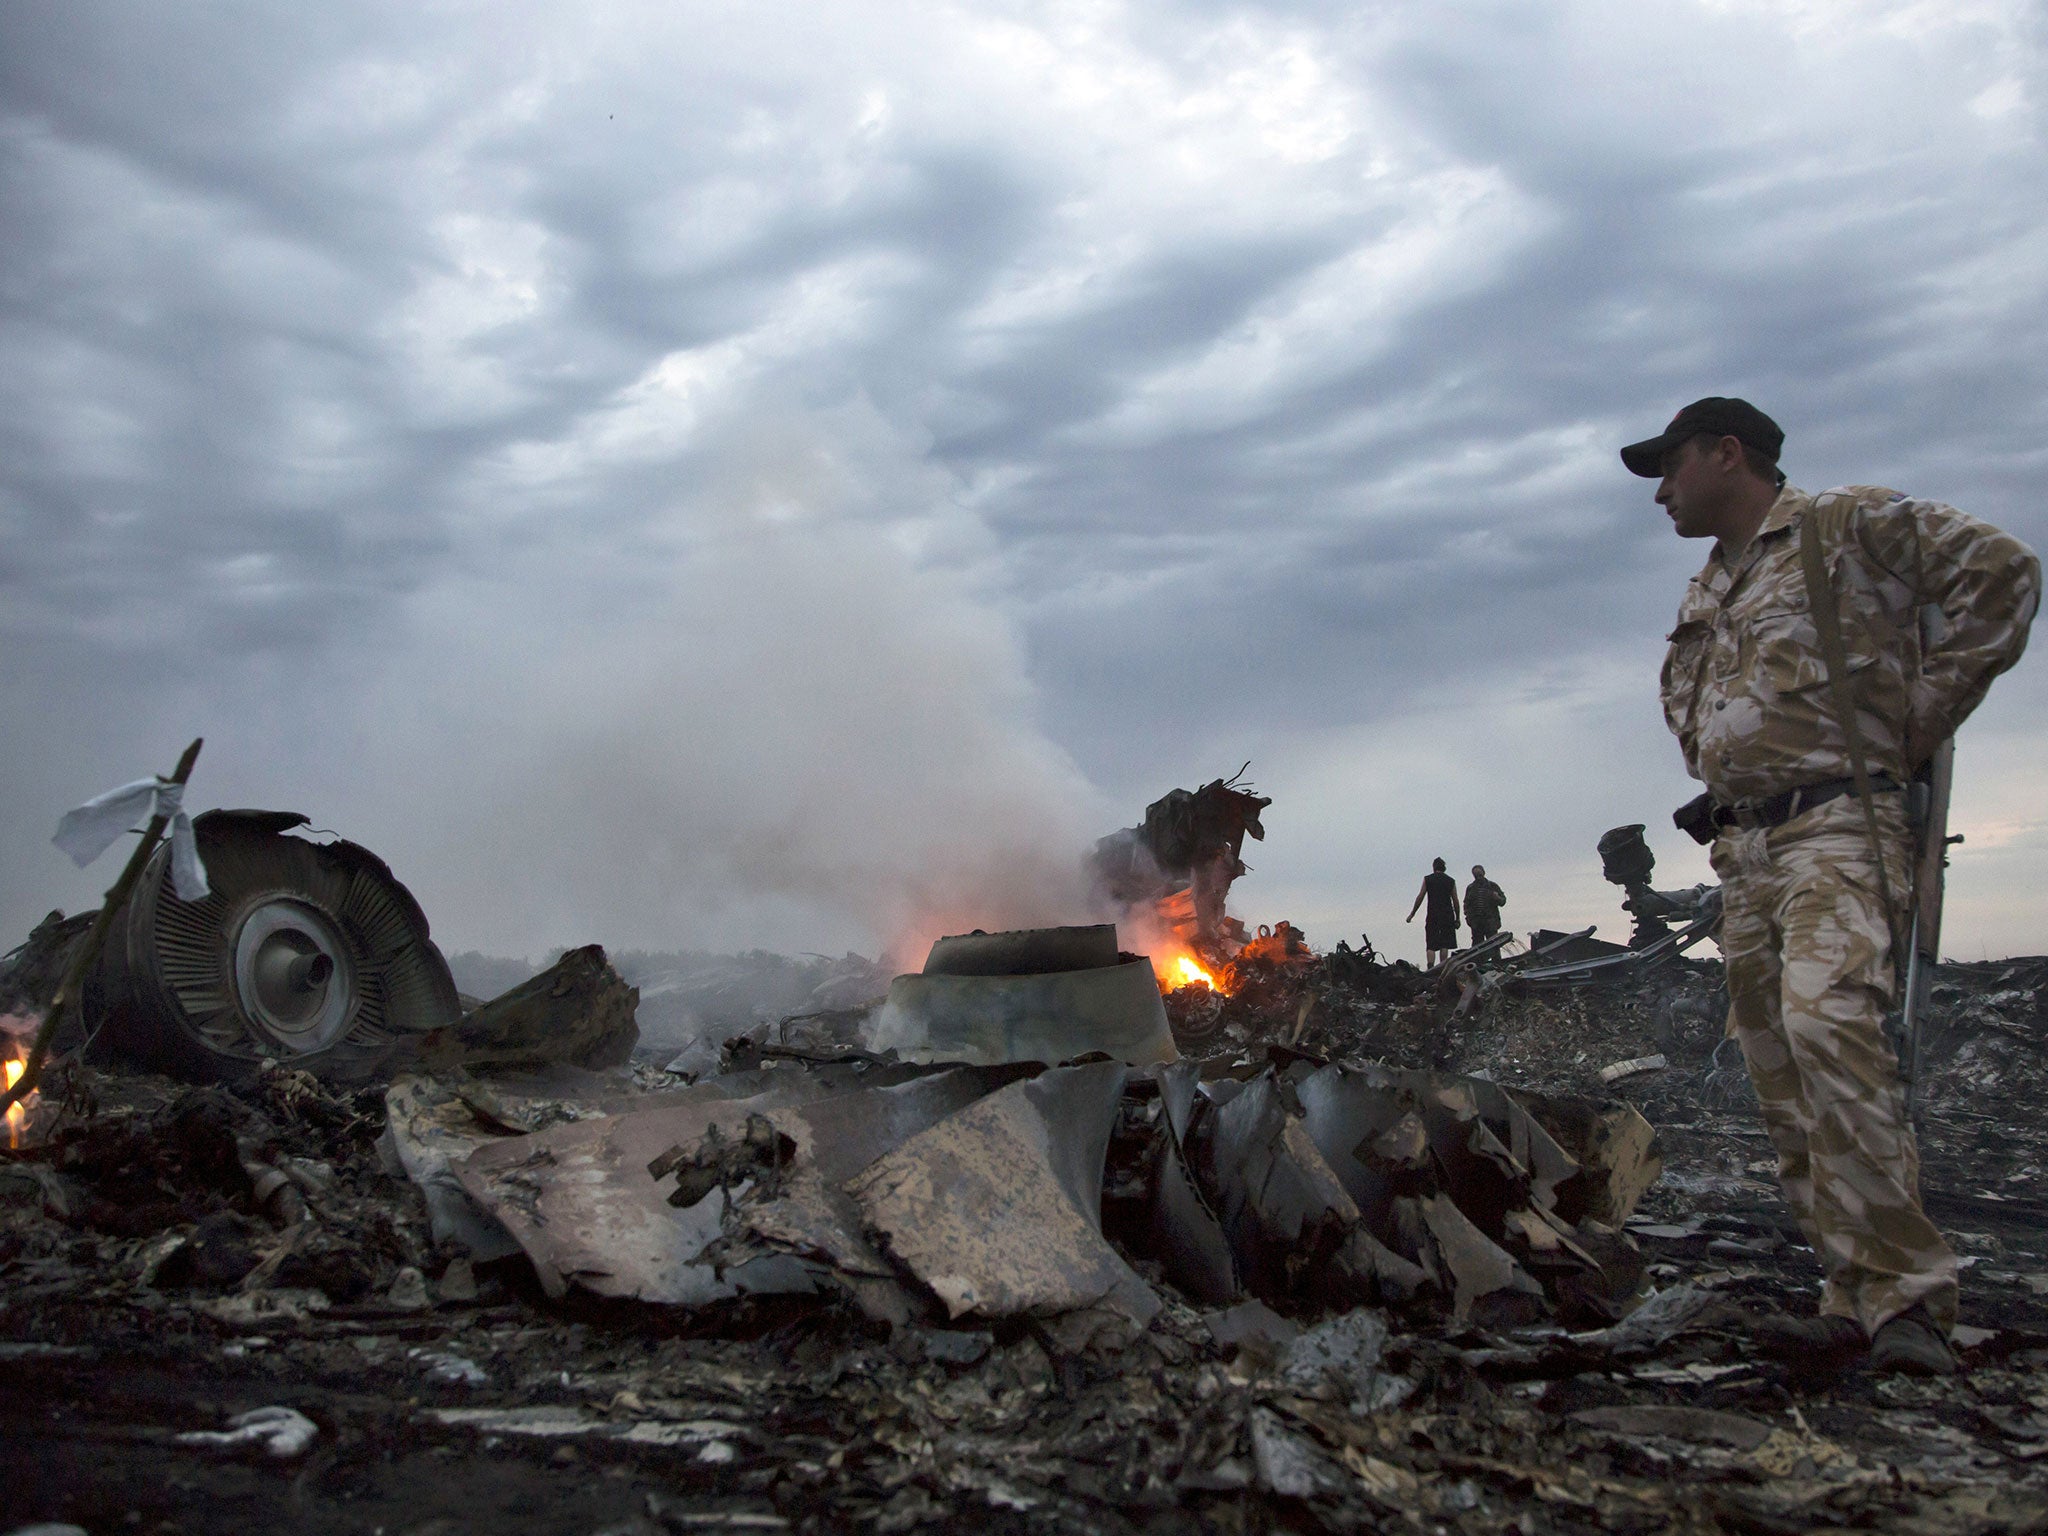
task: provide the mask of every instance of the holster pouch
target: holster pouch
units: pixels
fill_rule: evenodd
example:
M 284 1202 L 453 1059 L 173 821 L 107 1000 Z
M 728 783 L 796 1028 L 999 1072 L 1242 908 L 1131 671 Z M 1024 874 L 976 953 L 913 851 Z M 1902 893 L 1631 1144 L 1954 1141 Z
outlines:
M 1672 819 L 1675 826 L 1701 845 L 1709 845 L 1715 841 L 1719 830 L 1713 818 L 1715 805 L 1711 792 L 1703 792 L 1674 811 Z

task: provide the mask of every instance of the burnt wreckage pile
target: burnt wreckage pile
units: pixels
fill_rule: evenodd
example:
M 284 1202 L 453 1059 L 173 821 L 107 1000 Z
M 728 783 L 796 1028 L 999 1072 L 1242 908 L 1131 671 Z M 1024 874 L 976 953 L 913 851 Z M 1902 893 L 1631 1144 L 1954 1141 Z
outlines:
M 1242 923 L 1228 915 L 1226 905 L 1231 885 L 1248 870 L 1241 857 L 1245 837 L 1263 841 L 1262 812 L 1273 802 L 1243 786 L 1243 768 L 1232 780 L 1213 780 L 1194 791 L 1176 788 L 1148 806 L 1142 822 L 1099 839 L 1090 857 L 1089 868 L 1099 899 L 1124 912 L 1152 909 L 1163 926 L 1210 963 L 1219 965 L 1231 959 L 1250 937 Z
M 636 993 L 591 946 L 483 1005 L 401 1012 L 382 965 L 435 977 L 425 919 L 367 854 L 254 853 L 264 874 L 236 885 L 226 859 L 178 990 L 129 957 L 124 1025 L 91 1010 L 0 1170 L 0 1400 L 17 1474 L 0 1484 L 0 1517 L 144 1531 L 242 1525 L 395 1532 L 1015 1529 L 1902 1530 L 2025 1530 L 2048 1522 L 2048 1142 L 2030 1111 L 2047 1089 L 2048 960 L 1942 968 L 1928 1025 L 1924 1147 L 1930 1203 L 1965 1255 L 1966 1361 L 1965 1381 L 1808 1382 L 1751 1354 L 1747 1317 L 1811 1290 L 1819 1271 L 1790 1229 L 1755 1113 L 1712 1057 L 1719 966 L 1676 954 L 1567 986 L 1483 971 L 1488 986 L 1288 945 L 1237 967 L 1234 991 L 1160 990 L 1108 927 L 955 936 L 865 1004 L 812 1011 L 669 1062 L 637 1048 Z M 63 956 L 61 921 L 12 959 L 6 1010 L 32 1019 Z M 345 1019 L 316 1025 L 338 980 L 357 989 Z M 234 836 L 303 842 L 296 828 L 242 821 Z M 374 995 L 380 1036 L 355 1032 Z
M 392 1151 L 427 1191 L 437 1235 L 486 1260 L 523 1252 L 545 1290 L 689 1307 L 745 1295 L 830 1296 L 891 1327 L 1028 1322 L 1073 1349 L 1138 1336 L 1163 1310 L 1159 1284 L 1216 1306 L 1256 1297 L 1293 1311 L 1376 1305 L 1498 1320 L 1614 1322 L 1634 1291 L 1638 1268 L 1616 1235 L 1655 1168 L 1650 1126 L 1628 1106 L 1511 1095 L 1490 1083 L 1266 1053 L 1204 1068 L 1178 1057 L 1148 963 L 1119 953 L 1107 926 L 941 939 L 922 974 L 897 978 L 872 1024 L 833 1049 L 743 1048 L 758 1064 L 643 1093 L 593 1092 L 574 1077 L 497 1074 L 487 1104 L 444 1073 L 403 1073 L 387 1096 Z

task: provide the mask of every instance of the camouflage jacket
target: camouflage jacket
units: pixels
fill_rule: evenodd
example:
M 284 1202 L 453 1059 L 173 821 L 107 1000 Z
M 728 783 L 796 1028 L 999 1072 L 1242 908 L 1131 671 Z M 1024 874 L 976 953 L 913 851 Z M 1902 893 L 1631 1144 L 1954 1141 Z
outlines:
M 1488 878 L 1470 882 L 1466 887 L 1463 898 L 1463 908 L 1468 927 L 1474 927 L 1497 921 L 1506 898 L 1500 886 Z
M 1662 669 L 1662 699 L 1668 725 L 1679 739 L 1688 770 L 1724 804 L 1852 775 L 1807 591 L 1801 557 L 1801 520 L 1815 516 L 1835 592 L 1869 771 L 1902 779 L 1979 704 L 1994 677 L 2020 658 L 2039 597 L 2040 562 L 2020 540 L 1948 506 L 1869 486 L 1846 486 L 1814 496 L 1787 485 L 1749 545 L 1730 564 L 1718 545 L 1685 594 Z

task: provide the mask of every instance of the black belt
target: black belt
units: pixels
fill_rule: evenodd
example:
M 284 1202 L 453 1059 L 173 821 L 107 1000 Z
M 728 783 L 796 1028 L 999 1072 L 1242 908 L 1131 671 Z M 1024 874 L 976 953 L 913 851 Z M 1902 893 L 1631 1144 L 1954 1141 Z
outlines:
M 1752 830 L 1775 828 L 1801 814 L 1842 796 L 1855 793 L 1856 783 L 1853 778 L 1842 778 L 1798 787 L 1760 800 L 1750 800 L 1731 805 L 1716 804 L 1711 813 L 1712 824 L 1721 828 L 1737 827 Z M 1887 774 L 1881 772 L 1868 776 L 1873 792 L 1898 791 L 1902 787 Z

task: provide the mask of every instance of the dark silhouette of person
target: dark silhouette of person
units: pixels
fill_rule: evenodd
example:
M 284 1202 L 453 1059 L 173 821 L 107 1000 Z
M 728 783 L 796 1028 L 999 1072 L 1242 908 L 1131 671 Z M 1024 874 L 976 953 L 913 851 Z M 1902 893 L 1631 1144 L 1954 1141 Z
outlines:
M 1483 865 L 1472 866 L 1472 881 L 1466 888 L 1463 899 L 1463 909 L 1472 945 L 1478 945 L 1496 936 L 1501 929 L 1501 909 L 1505 903 L 1505 896 L 1500 886 L 1487 877 Z
M 1455 879 L 1447 874 L 1445 860 L 1441 857 L 1434 859 L 1432 872 L 1424 876 L 1421 887 L 1405 921 L 1411 921 L 1426 900 L 1428 904 L 1425 918 L 1426 966 L 1432 968 L 1448 957 L 1457 946 L 1458 912 L 1458 894 Z

